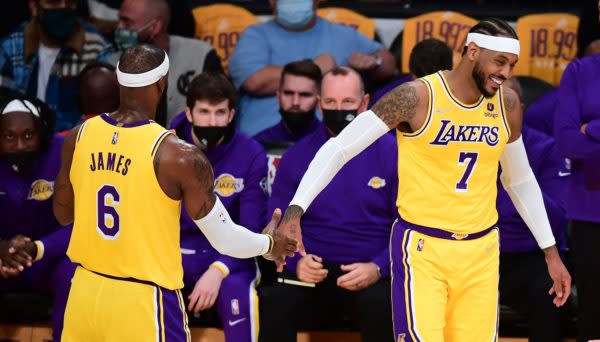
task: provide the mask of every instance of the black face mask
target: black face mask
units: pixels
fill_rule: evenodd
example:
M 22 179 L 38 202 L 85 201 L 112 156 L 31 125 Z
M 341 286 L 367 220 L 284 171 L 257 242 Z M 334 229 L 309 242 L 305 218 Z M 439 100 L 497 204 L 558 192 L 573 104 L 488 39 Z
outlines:
M 55 8 L 53 9 L 43 9 L 40 20 L 42 30 L 52 39 L 58 42 L 63 42 L 67 40 L 76 27 L 77 21 L 77 14 L 75 10 L 70 8 Z
M 283 121 L 287 127 L 291 132 L 296 134 L 300 134 L 308 130 L 311 124 L 315 118 L 315 109 L 313 108 L 312 110 L 304 112 L 296 112 L 284 111 L 281 107 L 279 111 Z
M 358 109 L 350 110 L 342 110 L 322 109 L 323 115 L 323 121 L 327 128 L 329 128 L 336 136 L 356 117 L 358 113 Z
M 217 146 L 217 144 L 221 139 L 225 137 L 230 130 L 229 124 L 228 126 L 216 127 L 209 127 L 193 126 L 193 132 L 203 145 L 205 145 L 208 150 L 210 150 Z
M 1 153 L 0 157 L 1 158 L 11 165 L 16 172 L 21 172 L 28 168 L 31 164 L 37 157 L 39 153 L 38 151 L 25 151 L 21 152 Z

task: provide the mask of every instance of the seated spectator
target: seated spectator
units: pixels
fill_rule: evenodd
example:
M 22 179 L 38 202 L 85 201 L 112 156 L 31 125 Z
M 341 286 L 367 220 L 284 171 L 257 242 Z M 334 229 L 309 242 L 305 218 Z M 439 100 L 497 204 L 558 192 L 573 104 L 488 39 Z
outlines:
M 208 43 L 200 40 L 168 34 L 168 27 L 171 21 L 171 13 L 169 4 L 164 0 L 124 0 L 119 11 L 119 19 L 118 26 L 115 32 L 115 41 L 119 51 L 109 58 L 109 62 L 116 66 L 121 52 L 126 48 L 141 43 L 152 44 L 168 52 L 170 66 L 166 96 L 166 116 L 164 120 L 167 124 L 185 108 L 187 89 L 194 76 L 206 71 L 223 73 L 223 69 L 220 60 L 213 47 Z M 157 122 L 163 121 L 157 117 Z
M 0 292 L 33 291 L 50 294 L 55 298 L 52 313 L 53 341 L 60 341 L 63 322 L 63 317 L 71 280 L 76 266 L 65 256 L 71 233 L 71 227 L 61 227 L 54 217 L 52 206 L 53 186 L 54 180 L 59 170 L 62 138 L 52 134 L 54 118 L 53 113 L 38 100 L 19 97 L 8 101 L 0 110 L 0 208 L 1 212 L 0 229 L 0 262 L 3 266 L 0 275 L 13 277 L 8 279 L 0 279 Z
M 410 74 L 400 78 L 383 87 L 375 92 L 371 100 L 371 106 L 375 104 L 378 100 L 391 90 L 404 83 L 423 77 L 441 70 L 451 70 L 453 61 L 452 51 L 447 44 L 437 39 L 431 38 L 422 41 L 416 44 L 410 54 L 409 61 L 409 68 Z
M 206 154 L 213 168 L 215 176 L 215 191 L 235 222 L 258 232 L 263 225 L 266 215 L 266 202 L 267 198 L 264 187 L 266 181 L 267 165 L 266 155 L 260 144 L 233 128 L 232 123 L 235 114 L 236 92 L 229 80 L 223 74 L 213 73 L 201 73 L 190 84 L 185 111 L 174 119 L 172 127 L 180 138 L 202 149 Z M 219 314 L 225 334 L 226 341 L 235 342 L 256 341 L 258 330 L 256 299 L 256 286 L 260 276 L 254 259 L 238 259 L 218 254 L 182 207 L 181 224 L 181 245 L 184 273 L 184 292 L 189 300 L 188 310 L 194 313 L 211 309 Z
M 320 126 L 315 114 L 317 103 L 317 99 L 321 82 L 321 71 L 315 63 L 309 60 L 287 63 L 283 69 L 280 81 L 279 88 L 276 93 L 279 106 L 279 111 L 281 115 L 281 121 L 277 124 L 257 134 L 254 139 L 262 143 L 294 143 L 314 131 Z
M 296 341 L 297 329 L 317 320 L 331 320 L 341 314 L 351 316 L 355 324 L 360 327 L 363 341 L 394 341 L 392 326 L 389 245 L 391 226 L 397 214 L 394 206 L 397 190 L 397 148 L 393 136 L 387 134 L 347 164 L 318 197 L 303 216 L 303 241 L 308 254 L 302 257 L 298 254 L 286 262 L 282 282 L 261 288 L 261 340 L 267 342 L 279 342 Z M 329 138 L 337 135 L 357 114 L 366 110 L 370 96 L 365 95 L 362 80 L 356 72 L 346 67 L 337 67 L 323 77 L 319 105 L 324 117 L 321 127 L 288 149 L 280 162 L 268 208 L 287 207 L 309 164 L 318 150 Z
M 323 74 L 331 70 L 337 65 L 347 65 L 378 80 L 383 80 L 393 75 L 396 69 L 393 56 L 380 44 L 369 39 L 352 28 L 332 23 L 315 15 L 318 0 L 270 0 L 274 19 L 248 27 L 241 36 L 230 58 L 229 71 L 236 87 L 241 93 L 239 126 L 244 132 L 253 135 L 277 123 L 279 119 L 277 102 L 275 94 L 280 84 L 281 73 L 284 65 L 296 60 L 311 59 L 318 65 Z
M 529 341 L 558 342 L 562 341 L 562 317 L 565 307 L 557 308 L 553 303 L 553 298 L 546 293 L 554 284 L 548 273 L 544 254 L 539 248 L 534 237 L 514 206 L 508 194 L 498 180 L 497 208 L 499 216 L 498 225 L 500 229 L 500 302 L 527 316 L 529 335 Z M 566 233 L 567 223 L 564 202 L 568 177 L 561 176 L 561 171 L 564 165 L 563 159 L 558 156 L 553 137 L 526 126 L 522 128 L 522 137 L 530 164 L 541 188 L 546 209 L 559 250 L 563 253 L 566 251 Z M 522 91 L 516 78 L 512 78 L 504 84 L 513 89 L 522 98 Z
M 81 119 L 76 93 L 79 81 L 78 74 L 87 64 L 97 59 L 104 59 L 110 52 L 110 44 L 87 22 L 76 16 L 77 1 L 73 0 L 56 1 L 46 0 L 29 0 L 30 8 L 33 18 L 22 25 L 14 32 L 0 42 L 0 67 L 1 83 L 28 95 L 36 97 L 47 103 L 56 113 L 56 130 L 61 131 L 74 127 Z
M 118 83 L 116 79 L 115 68 L 113 65 L 103 62 L 93 62 L 85 67 L 80 74 L 79 98 L 81 110 L 84 115 L 84 121 L 90 117 L 104 113 L 111 113 L 118 109 L 120 96 Z

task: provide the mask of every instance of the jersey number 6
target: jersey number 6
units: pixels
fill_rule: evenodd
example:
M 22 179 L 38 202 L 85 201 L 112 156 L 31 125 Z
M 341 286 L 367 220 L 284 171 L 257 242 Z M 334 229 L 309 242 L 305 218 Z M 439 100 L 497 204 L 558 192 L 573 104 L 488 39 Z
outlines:
M 116 208 L 119 204 L 120 199 L 120 195 L 116 188 L 113 185 L 105 184 L 97 192 L 97 225 L 96 227 L 99 234 L 106 240 L 114 240 L 119 237 L 120 229 L 120 219 Z

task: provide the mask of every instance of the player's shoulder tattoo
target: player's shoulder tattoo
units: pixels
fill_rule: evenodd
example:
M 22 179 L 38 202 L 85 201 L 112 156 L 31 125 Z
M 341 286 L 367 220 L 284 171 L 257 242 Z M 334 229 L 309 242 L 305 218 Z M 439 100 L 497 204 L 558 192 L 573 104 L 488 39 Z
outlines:
M 395 88 L 384 96 L 376 103 L 372 109 L 388 126 L 393 127 L 397 126 L 400 123 L 410 120 L 415 117 L 419 103 L 419 98 L 415 84 L 411 82 L 400 85 Z
M 504 108 L 507 113 L 513 113 L 518 105 L 519 105 L 520 101 L 518 94 L 513 90 L 509 88 L 505 87 L 504 89 L 503 96 Z

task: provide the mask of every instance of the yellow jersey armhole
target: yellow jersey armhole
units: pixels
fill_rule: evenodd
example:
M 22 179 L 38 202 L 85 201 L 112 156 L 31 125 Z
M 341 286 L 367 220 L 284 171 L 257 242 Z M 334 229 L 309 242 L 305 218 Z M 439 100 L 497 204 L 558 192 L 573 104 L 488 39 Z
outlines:
M 508 125 L 508 120 L 506 116 L 504 108 L 505 108 L 504 99 L 504 94 L 503 87 L 501 86 L 498 91 L 499 96 L 498 97 L 498 101 L 500 105 L 500 110 L 502 118 L 502 121 L 506 130 L 507 134 L 507 139 L 510 140 L 511 135 L 511 131 L 509 123 Z
M 416 137 L 425 131 L 429 124 L 431 120 L 433 113 L 433 109 L 434 95 L 432 86 L 426 78 L 419 78 L 418 80 L 424 83 L 427 89 L 428 97 L 428 106 L 427 115 L 424 124 L 417 130 L 415 132 L 409 133 L 398 131 L 400 133 L 405 137 Z
M 165 130 L 158 136 L 153 145 L 150 153 L 152 157 L 154 157 L 159 147 L 164 139 L 171 134 L 173 134 L 173 132 L 169 130 Z

